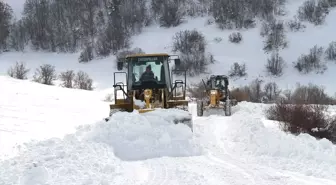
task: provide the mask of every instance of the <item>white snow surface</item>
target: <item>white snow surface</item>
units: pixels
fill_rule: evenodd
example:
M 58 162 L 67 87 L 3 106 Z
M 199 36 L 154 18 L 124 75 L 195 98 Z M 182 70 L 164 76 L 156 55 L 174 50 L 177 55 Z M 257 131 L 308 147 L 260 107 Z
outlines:
M 108 114 L 107 105 L 98 98 L 96 93 L 55 87 L 45 86 L 27 81 L 20 81 L 1 76 L 1 88 L 0 103 L 1 143 L 14 146 L 16 141 L 20 149 L 17 153 L 8 156 L 0 161 L 0 184 L 9 185 L 60 185 L 69 184 L 73 185 L 82 184 L 110 185 L 115 184 L 167 184 L 174 185 L 179 184 L 192 185 L 196 184 L 213 185 L 223 184 L 238 185 L 252 184 L 259 185 L 311 185 L 327 185 L 336 184 L 335 158 L 336 152 L 336 147 L 326 140 L 317 140 L 307 135 L 294 136 L 283 132 L 278 128 L 276 123 L 265 119 L 263 111 L 270 105 L 258 104 L 243 102 L 235 106 L 231 117 L 226 117 L 222 115 L 213 115 L 206 117 L 195 117 L 195 104 L 190 104 L 190 111 L 193 115 L 194 127 L 193 134 L 186 125 L 180 124 L 175 125 L 172 120 L 173 115 L 187 116 L 176 110 L 171 110 L 166 115 L 163 110 L 141 114 L 135 111 L 131 113 L 115 113 L 109 122 L 99 121 Z M 21 135 L 24 139 L 35 138 L 33 142 L 22 143 Z M 9 151 L 0 147 L 0 153 L 5 153 Z M 331 107 L 331 111 L 335 112 L 335 107 Z M 43 137 L 37 137 L 40 133 Z
M 109 114 L 108 104 L 100 101 L 102 95 L 98 92 L 94 92 L 66 89 L 53 86 L 48 86 L 27 81 L 21 81 L 8 77 L 0 76 L 0 160 L 5 155 L 13 153 L 13 147 L 17 144 L 31 140 L 36 140 L 54 137 L 60 137 L 65 135 L 63 133 L 75 131 L 75 127 L 82 124 L 87 124 L 101 120 Z
M 326 139 L 318 140 L 306 134 L 295 136 L 282 132 L 276 122 L 265 119 L 264 110 L 271 105 L 257 104 L 244 102 L 235 107 L 231 118 L 219 114 L 206 117 L 196 117 L 196 106 L 191 104 L 189 108 L 194 122 L 194 133 L 186 125 L 173 123 L 174 118 L 181 118 L 188 115 L 177 110 L 150 112 L 145 114 L 133 113 L 116 113 L 108 123 L 101 120 L 109 114 L 108 103 L 102 101 L 107 94 L 113 93 L 113 73 L 116 69 L 114 56 L 95 60 L 86 64 L 81 64 L 77 61 L 79 54 L 62 54 L 39 52 L 26 50 L 25 52 L 8 52 L 0 54 L 0 85 L 0 185 L 110 185 L 114 184 L 131 185 L 145 184 L 192 185 L 202 184 L 209 185 L 336 185 L 336 147 Z M 132 38 L 132 47 L 139 47 L 147 53 L 158 52 L 172 52 L 172 38 L 177 31 L 197 29 L 203 33 L 207 41 L 207 50 L 213 54 L 217 62 L 210 66 L 210 73 L 215 74 L 226 74 L 233 62 L 246 63 L 248 77 L 230 81 L 231 87 L 245 85 L 258 76 L 266 82 L 274 81 L 282 88 L 293 88 L 297 82 L 303 84 L 312 83 L 325 86 L 328 93 L 334 94 L 336 86 L 330 83 L 335 79 L 335 64 L 328 63 L 328 70 L 323 74 L 300 75 L 291 65 L 300 55 L 308 52 L 315 44 L 326 47 L 331 41 L 336 28 L 336 11 L 332 8 L 324 25 L 316 27 L 306 23 L 307 28 L 304 32 L 286 33 L 290 47 L 280 52 L 287 64 L 283 76 L 276 78 L 267 76 L 263 69 L 268 56 L 262 51 L 263 41 L 259 34 L 260 26 L 254 29 L 241 31 L 243 38 L 242 44 L 233 44 L 226 41 L 231 31 L 219 30 L 214 24 L 210 25 L 205 24 L 210 17 L 190 19 L 178 27 L 166 29 L 153 25 L 144 29 L 142 33 Z M 36 68 L 43 64 L 51 64 L 56 66 L 57 73 L 70 69 L 86 71 L 93 78 L 96 91 L 91 92 L 43 85 L 30 82 Z M 20 81 L 5 76 L 8 68 L 18 61 L 25 62 L 30 69 L 29 80 Z M 304 0 L 288 1 L 288 14 L 282 19 L 290 20 Z M 23 0 L 4 0 L 12 6 L 17 19 L 21 16 Z M 193 78 L 188 78 L 188 82 L 199 82 L 203 75 Z M 330 106 L 330 114 L 336 114 L 336 106 Z M 116 81 L 125 81 L 124 77 L 120 75 Z M 219 43 L 214 40 L 219 38 L 223 39 Z

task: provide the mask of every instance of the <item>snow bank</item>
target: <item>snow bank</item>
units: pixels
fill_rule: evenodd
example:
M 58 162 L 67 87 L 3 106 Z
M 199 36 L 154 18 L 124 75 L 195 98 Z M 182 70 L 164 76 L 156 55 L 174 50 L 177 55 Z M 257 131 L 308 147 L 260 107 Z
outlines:
M 164 156 L 183 157 L 201 155 L 202 151 L 193 138 L 192 133 L 187 126 L 180 124 L 175 125 L 172 121 L 159 112 L 150 114 L 126 113 L 121 112 L 113 115 L 111 121 L 107 122 L 101 122 L 94 125 L 82 125 L 78 127 L 76 133 L 67 135 L 62 139 L 51 139 L 44 141 L 30 143 L 23 146 L 20 155 L 14 158 L 0 162 L 0 184 L 18 184 L 22 185 L 43 184 L 63 185 L 66 184 L 107 184 L 111 182 L 118 184 L 124 184 L 129 179 L 135 178 L 126 175 L 134 175 L 126 164 L 119 160 L 138 160 Z M 184 111 L 170 110 L 166 114 L 171 118 L 174 112 L 181 117 Z M 134 162 L 133 166 L 137 166 Z
M 16 154 L 14 146 L 33 139 L 38 140 L 48 139 L 52 137 L 62 137 L 66 134 L 72 133 L 76 131 L 76 127 L 81 124 L 90 124 L 101 120 L 109 114 L 108 103 L 101 101 L 101 92 L 62 88 L 55 86 L 51 86 L 35 83 L 28 80 L 19 80 L 4 76 L 0 76 L 0 160 Z
M 201 155 L 201 149 L 193 138 L 190 128 L 183 124 L 174 124 L 173 120 L 176 118 L 181 118 L 187 114 L 183 111 L 175 110 L 159 110 L 156 112 L 152 112 L 141 114 L 136 112 L 130 113 L 122 113 L 122 112 L 114 114 L 109 122 L 103 122 L 93 126 L 85 139 L 94 141 L 98 143 L 105 143 L 112 147 L 116 156 L 123 160 L 141 160 L 165 156 L 170 156 L 175 157 Z
M 51 139 L 43 142 L 27 144 L 25 151 L 19 156 L 12 159 L 0 163 L 0 184 L 15 184 L 24 185 L 51 184 L 55 185 L 74 184 L 89 184 L 93 182 L 100 184 L 104 184 L 105 181 L 111 181 L 121 171 L 120 161 L 114 157 L 112 149 L 104 144 L 85 142 L 79 141 L 74 135 L 70 135 L 63 140 L 57 139 Z
M 263 122 L 264 117 L 261 115 L 262 109 L 265 105 L 249 103 L 244 102 L 239 104 L 238 106 L 240 110 L 232 116 L 232 121 L 223 127 L 226 131 L 225 134 L 221 134 L 221 140 L 229 146 L 228 149 L 235 153 L 244 156 L 252 161 L 269 166 L 282 170 L 296 171 L 308 175 L 327 177 L 331 179 L 335 179 L 336 171 L 335 172 L 336 160 L 336 147 L 326 139 L 318 140 L 306 134 L 302 134 L 298 136 L 291 135 L 284 132 L 279 129 L 271 129 L 265 126 Z

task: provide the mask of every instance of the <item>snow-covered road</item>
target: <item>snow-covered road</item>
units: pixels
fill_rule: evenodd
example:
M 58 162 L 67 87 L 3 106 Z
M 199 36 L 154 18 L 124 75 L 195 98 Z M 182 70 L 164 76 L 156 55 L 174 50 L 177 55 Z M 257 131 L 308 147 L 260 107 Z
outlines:
M 0 90 L 0 155 L 11 154 L 11 148 L 17 144 L 21 145 L 21 150 L 14 156 L 8 156 L 0 161 L 0 185 L 19 185 L 69 185 L 86 184 L 109 185 L 115 184 L 148 185 L 195 185 L 199 184 L 210 185 L 247 185 L 329 185 L 336 184 L 336 147 L 326 140 L 317 141 L 308 135 L 293 136 L 282 132 L 276 127 L 274 123 L 264 119 L 263 110 L 267 105 L 242 102 L 233 109 L 234 114 L 230 117 L 215 115 L 204 117 L 194 117 L 194 133 L 191 133 L 188 127 L 181 124 L 175 125 L 166 120 L 164 114 L 116 113 L 109 122 L 98 121 L 105 115 L 106 103 L 100 102 L 97 93 L 43 86 L 29 82 L 23 82 L 0 76 L 0 84 L 7 87 Z M 29 143 L 22 145 L 26 139 L 43 140 Z M 195 113 L 195 105 L 190 105 L 190 111 Z M 75 132 L 75 126 L 79 126 Z

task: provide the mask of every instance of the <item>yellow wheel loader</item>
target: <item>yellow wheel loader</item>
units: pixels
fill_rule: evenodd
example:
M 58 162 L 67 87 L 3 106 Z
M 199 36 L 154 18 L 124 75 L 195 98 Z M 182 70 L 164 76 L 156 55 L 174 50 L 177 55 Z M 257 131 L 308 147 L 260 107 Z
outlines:
M 197 116 L 203 116 L 204 112 L 205 111 L 214 110 L 218 109 L 223 111 L 225 114 L 225 116 L 231 116 L 232 112 L 231 111 L 231 107 L 237 105 L 237 101 L 235 99 L 231 99 L 230 92 L 228 88 L 229 83 L 228 78 L 227 76 L 223 75 L 213 75 L 207 80 L 206 84 L 202 78 L 202 80 L 205 87 L 204 95 L 202 99 L 198 99 L 197 102 Z
M 159 53 L 157 54 L 143 54 L 129 55 L 117 62 L 118 71 L 122 71 L 125 66 L 127 71 L 128 72 L 114 72 L 114 97 L 115 103 L 110 105 L 110 116 L 104 120 L 108 121 L 115 112 L 123 111 L 126 112 L 132 112 L 136 110 L 140 113 L 152 112 L 158 109 L 164 110 L 165 109 L 180 109 L 175 112 L 179 115 L 173 115 L 169 114 L 169 119 L 173 121 L 176 124 L 180 123 L 185 124 L 193 131 L 192 121 L 192 117 L 188 110 L 188 102 L 186 99 L 186 70 L 170 70 L 170 62 L 174 60 L 175 68 L 179 68 L 181 62 L 178 56 L 164 53 Z M 126 77 L 126 83 L 120 82 L 116 82 L 116 73 L 124 73 Z M 176 72 L 184 74 L 184 80 L 175 80 L 173 83 L 173 73 Z M 178 95 L 177 91 L 178 89 L 182 91 Z M 122 95 L 117 96 L 118 92 Z

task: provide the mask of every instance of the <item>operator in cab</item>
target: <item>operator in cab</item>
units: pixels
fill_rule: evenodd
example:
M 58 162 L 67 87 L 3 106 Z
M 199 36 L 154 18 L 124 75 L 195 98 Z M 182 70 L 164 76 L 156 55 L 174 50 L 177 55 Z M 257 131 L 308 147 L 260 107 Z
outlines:
M 149 65 L 146 67 L 146 71 L 141 75 L 140 81 L 147 80 L 148 80 L 154 79 L 154 74 L 151 69 L 151 65 Z

